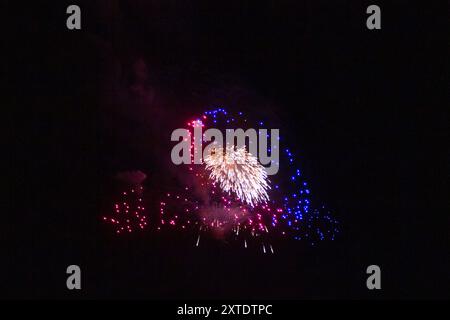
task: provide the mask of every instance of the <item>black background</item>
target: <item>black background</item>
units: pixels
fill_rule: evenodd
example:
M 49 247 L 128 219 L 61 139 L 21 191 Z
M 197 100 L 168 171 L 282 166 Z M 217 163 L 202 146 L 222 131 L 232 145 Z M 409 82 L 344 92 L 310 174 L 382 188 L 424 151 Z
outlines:
M 382 30 L 370 31 L 365 27 L 367 1 L 268 1 L 248 2 L 174 1 L 106 1 L 78 2 L 82 9 L 82 31 L 67 31 L 65 10 L 69 2 L 57 1 L 7 8 L 11 20 L 6 41 L 14 53 L 4 61 L 8 74 L 6 89 L 11 92 L 14 117 L 11 130 L 15 144 L 10 158 L 13 181 L 9 196 L 13 208 L 3 213 L 15 223 L 5 225 L 3 236 L 5 277 L 1 277 L 2 296 L 9 298 L 257 298 L 280 299 L 323 298 L 449 298 L 448 251 L 448 214 L 443 217 L 448 175 L 447 97 L 448 53 L 448 4 L 444 2 L 414 4 L 409 1 L 376 2 L 382 9 Z M 194 248 L 181 237 L 160 238 L 147 234 L 121 239 L 112 236 L 98 221 L 98 210 L 105 173 L 103 164 L 101 120 L 102 90 L 110 54 L 126 64 L 138 57 L 145 59 L 152 70 L 163 76 L 173 69 L 176 76 L 160 77 L 163 88 L 179 98 L 173 111 L 194 114 L 203 108 L 188 98 L 192 83 L 214 87 L 224 81 L 219 75 L 230 74 L 232 79 L 276 105 L 274 112 L 293 133 L 312 187 L 334 209 L 342 227 L 342 235 L 337 241 L 315 248 L 300 244 L 288 244 L 275 256 L 238 252 L 221 245 L 211 248 Z M 83 275 L 81 292 L 69 292 L 65 286 L 65 268 L 71 264 L 81 265 Z M 382 270 L 382 291 L 366 290 L 366 266 L 378 264 Z

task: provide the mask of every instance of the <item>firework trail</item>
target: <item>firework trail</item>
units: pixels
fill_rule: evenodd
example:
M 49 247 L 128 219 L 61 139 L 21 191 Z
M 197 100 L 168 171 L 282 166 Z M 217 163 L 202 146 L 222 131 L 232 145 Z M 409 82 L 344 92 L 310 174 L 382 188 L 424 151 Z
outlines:
M 143 202 L 142 196 L 143 186 L 136 186 L 128 188 L 130 189 L 122 192 L 120 200 L 115 203 L 113 207 L 113 212 L 108 216 L 102 216 L 103 221 L 112 225 L 117 234 L 126 233 L 130 233 L 136 230 L 141 230 L 147 227 L 148 221 L 145 208 Z

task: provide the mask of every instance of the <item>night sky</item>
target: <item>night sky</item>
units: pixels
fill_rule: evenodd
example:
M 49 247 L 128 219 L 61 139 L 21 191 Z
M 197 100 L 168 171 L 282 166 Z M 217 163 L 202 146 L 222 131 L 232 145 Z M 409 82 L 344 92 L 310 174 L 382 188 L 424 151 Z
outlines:
M 448 89 L 447 2 L 412 4 L 408 1 L 376 2 L 382 9 L 382 30 L 370 31 L 365 28 L 367 1 L 258 1 L 258 5 L 236 1 L 106 1 L 44 1 L 35 8 L 10 8 L 11 14 L 24 17 L 11 25 L 8 41 L 15 52 L 5 63 L 9 72 L 7 89 L 13 92 L 14 123 L 11 127 L 16 145 L 10 158 L 14 177 L 10 196 L 12 225 L 3 232 L 5 246 L 2 264 L 10 276 L 0 278 L 3 298 L 226 298 L 230 299 L 387 298 L 449 298 L 448 212 L 442 204 L 448 201 Z M 195 249 L 190 235 L 138 233 L 120 239 L 100 222 L 100 213 L 114 187 L 113 175 L 120 170 L 141 169 L 148 174 L 147 190 L 160 190 L 173 183 L 173 168 L 169 169 L 170 133 L 190 117 L 218 104 L 262 115 L 280 126 L 299 156 L 300 165 L 316 195 L 332 209 L 342 228 L 339 239 L 313 247 L 301 242 L 285 242 L 274 256 L 236 249 L 219 242 Z M 78 264 L 83 272 L 83 290 L 72 293 L 65 288 L 67 265 Z M 73 2 L 80 5 L 82 12 L 82 31 L 67 31 L 65 8 Z M 375 263 L 382 269 L 382 291 L 366 290 L 366 268 Z

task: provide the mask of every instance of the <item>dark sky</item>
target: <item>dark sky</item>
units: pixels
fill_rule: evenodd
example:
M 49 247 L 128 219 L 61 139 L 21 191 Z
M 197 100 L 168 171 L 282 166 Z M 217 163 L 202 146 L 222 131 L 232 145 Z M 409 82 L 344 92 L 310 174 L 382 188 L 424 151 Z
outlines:
M 449 11 L 445 3 L 414 5 L 407 1 L 379 2 L 382 9 L 382 31 L 368 31 L 365 26 L 367 1 L 258 1 L 258 5 L 229 1 L 222 3 L 214 1 L 105 1 L 82 2 L 82 31 L 68 31 L 65 27 L 66 0 L 40 5 L 38 10 L 10 10 L 27 18 L 13 25 L 9 42 L 18 51 L 6 64 L 12 74 L 8 86 L 19 91 L 12 102 L 15 109 L 14 140 L 20 143 L 11 161 L 17 173 L 11 197 L 17 224 L 8 229 L 5 236 L 22 234 L 8 253 L 7 266 L 20 280 L 4 279 L 7 297 L 72 297 L 65 289 L 65 267 L 73 262 L 86 269 L 86 289 L 75 297 L 204 298 L 389 298 L 448 297 L 448 235 L 448 216 L 441 221 L 448 175 L 448 136 L 443 132 L 448 124 L 446 84 L 448 61 L 443 12 Z M 238 253 L 223 246 L 197 250 L 184 245 L 185 239 L 159 239 L 147 234 L 123 241 L 111 237 L 97 221 L 102 191 L 112 173 L 122 169 L 162 165 L 141 149 L 138 142 L 125 153 L 117 149 L 117 138 L 126 127 L 125 121 L 157 122 L 135 135 L 165 136 L 175 124 L 217 102 L 250 104 L 249 110 L 273 117 L 292 137 L 294 148 L 302 152 L 302 165 L 314 190 L 333 208 L 342 224 L 342 238 L 320 248 L 289 244 L 277 258 Z M 379 263 L 383 271 L 383 291 L 375 293 L 365 290 L 366 266 Z M 154 90 L 155 97 L 142 94 Z M 437 143 L 447 137 L 446 144 Z

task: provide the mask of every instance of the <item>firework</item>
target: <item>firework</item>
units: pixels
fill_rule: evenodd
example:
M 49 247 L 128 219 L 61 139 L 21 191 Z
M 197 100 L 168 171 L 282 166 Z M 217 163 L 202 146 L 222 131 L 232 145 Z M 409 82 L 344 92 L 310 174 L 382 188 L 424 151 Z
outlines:
M 236 243 L 245 248 L 258 248 L 264 253 L 274 253 L 273 242 L 279 239 L 288 239 L 301 240 L 313 245 L 326 240 L 334 240 L 339 232 L 337 221 L 324 205 L 313 205 L 310 188 L 296 164 L 293 152 L 287 148 L 280 149 L 280 172 L 271 177 L 270 186 L 262 166 L 258 164 L 257 159 L 243 148 L 229 148 L 223 149 L 217 148 L 214 153 L 204 158 L 205 166 L 188 166 L 195 188 L 189 187 L 168 193 L 160 204 L 160 224 L 158 229 L 166 228 L 189 231 L 195 234 L 191 244 L 198 247 L 202 245 L 202 240 L 211 236 L 224 240 L 229 244 Z M 264 121 L 250 121 L 240 112 L 236 114 L 229 113 L 222 108 L 205 112 L 201 117 L 187 123 L 192 130 L 197 126 L 212 127 L 225 130 L 231 126 L 240 128 L 244 128 L 254 124 L 263 125 Z M 195 143 L 191 146 L 195 151 Z M 199 195 L 198 189 L 203 192 Z
M 259 164 L 257 158 L 247 152 L 245 146 L 236 149 L 234 146 L 228 146 L 225 150 L 222 148 L 217 148 L 205 158 L 206 170 L 210 171 L 210 177 L 214 182 L 218 184 L 223 191 L 229 194 L 233 192 L 241 200 L 252 207 L 258 204 L 267 202 L 269 198 L 266 190 L 270 189 L 267 179 L 267 174 L 263 166 Z

